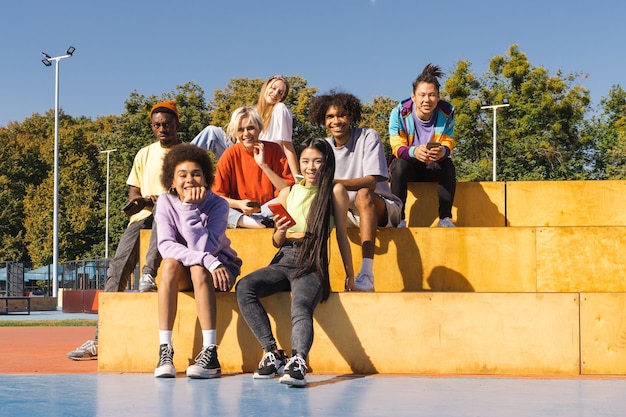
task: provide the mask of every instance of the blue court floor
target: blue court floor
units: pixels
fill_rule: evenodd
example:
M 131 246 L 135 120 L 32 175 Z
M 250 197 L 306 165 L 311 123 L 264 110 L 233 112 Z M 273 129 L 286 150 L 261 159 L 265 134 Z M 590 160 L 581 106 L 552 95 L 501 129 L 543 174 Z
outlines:
M 219 380 L 188 380 L 182 372 L 176 379 L 156 379 L 150 374 L 95 374 L 32 374 L 0 374 L 0 417 L 33 416 L 37 417 L 130 416 L 178 417 L 195 416 L 304 416 L 352 416 L 499 417 L 574 416 L 579 417 L 626 416 L 626 378 L 589 378 L 555 379 L 464 377 L 445 378 L 393 375 L 351 376 L 308 375 L 309 387 L 301 389 L 285 387 L 276 380 L 253 380 L 250 374 L 225 375 Z M 18 315 L 2 315 L 0 320 L 26 320 L 97 319 L 97 315 L 53 312 L 32 312 L 30 316 Z
M 289 388 L 280 384 L 275 380 L 253 380 L 250 374 L 228 375 L 212 380 L 189 380 L 182 374 L 174 379 L 156 379 L 150 374 L 69 374 L 65 375 L 0 375 L 0 416 L 169 416 L 406 416 L 494 417 L 569 416 L 626 416 L 626 379 L 532 379 L 486 378 L 436 378 L 401 376 L 310 376 L 308 388 Z

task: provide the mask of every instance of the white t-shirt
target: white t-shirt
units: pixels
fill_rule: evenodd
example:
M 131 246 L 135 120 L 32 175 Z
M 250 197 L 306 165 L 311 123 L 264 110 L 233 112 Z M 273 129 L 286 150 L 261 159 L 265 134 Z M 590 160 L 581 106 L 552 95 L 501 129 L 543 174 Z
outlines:
M 392 194 L 388 182 L 388 171 L 383 146 L 380 138 L 378 134 L 375 130 L 367 128 L 351 128 L 351 138 L 344 146 L 336 147 L 332 137 L 326 139 L 332 146 L 336 158 L 335 178 L 340 180 L 347 179 L 360 178 L 371 175 L 377 178 L 375 193 L 388 200 L 401 204 L 399 198 Z M 348 191 L 352 209 L 353 208 L 356 195 L 356 191 Z
M 281 102 L 276 104 L 273 109 L 269 125 L 265 127 L 265 129 L 260 135 L 259 140 L 270 141 L 279 143 L 282 141 L 292 142 L 293 126 L 293 116 L 284 103 Z

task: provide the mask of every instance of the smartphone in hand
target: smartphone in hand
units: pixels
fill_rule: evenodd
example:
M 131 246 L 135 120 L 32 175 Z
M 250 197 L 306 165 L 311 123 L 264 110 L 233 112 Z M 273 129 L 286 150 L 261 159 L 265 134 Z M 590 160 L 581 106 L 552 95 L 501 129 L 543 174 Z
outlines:
M 146 208 L 147 203 L 144 199 L 140 199 L 138 200 L 132 201 L 126 204 L 122 209 L 122 210 L 126 215 L 131 216 L 137 213 L 143 209 L 145 206 Z
M 283 206 L 282 204 L 278 203 L 272 203 L 274 204 L 269 204 L 268 207 L 275 215 L 277 215 L 282 218 L 287 218 L 289 222 L 289 228 L 297 223 L 295 221 Z
M 428 142 L 426 145 L 427 149 L 439 148 L 441 145 L 440 143 L 436 142 Z

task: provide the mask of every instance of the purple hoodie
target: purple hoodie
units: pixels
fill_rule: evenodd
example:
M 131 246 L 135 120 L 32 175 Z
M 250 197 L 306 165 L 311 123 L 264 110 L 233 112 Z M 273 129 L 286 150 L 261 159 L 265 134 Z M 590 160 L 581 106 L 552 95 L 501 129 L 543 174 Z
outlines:
M 242 262 L 230 245 L 230 240 L 225 236 L 229 206 L 225 199 L 208 190 L 204 201 L 198 204 L 183 204 L 176 194 L 164 193 L 159 197 L 155 215 L 155 219 L 157 230 L 159 252 L 163 258 L 169 258 L 177 260 L 187 267 L 194 265 L 202 265 L 207 269 L 217 260 L 238 277 Z

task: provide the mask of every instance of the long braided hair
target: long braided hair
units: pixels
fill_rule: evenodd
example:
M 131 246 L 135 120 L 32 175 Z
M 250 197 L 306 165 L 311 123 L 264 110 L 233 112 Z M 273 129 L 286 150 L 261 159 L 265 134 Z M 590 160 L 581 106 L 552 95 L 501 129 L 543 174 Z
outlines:
M 303 142 L 302 149 L 313 148 L 322 153 L 323 160 L 318 172 L 317 182 L 318 190 L 312 202 L 307 218 L 305 236 L 297 258 L 297 267 L 296 278 L 313 272 L 317 274 L 321 280 L 323 292 L 322 303 L 328 299 L 330 292 L 328 249 L 327 243 L 330 231 L 330 220 L 333 209 L 332 205 L 335 167 L 335 157 L 331 146 L 324 138 L 312 137 Z

